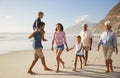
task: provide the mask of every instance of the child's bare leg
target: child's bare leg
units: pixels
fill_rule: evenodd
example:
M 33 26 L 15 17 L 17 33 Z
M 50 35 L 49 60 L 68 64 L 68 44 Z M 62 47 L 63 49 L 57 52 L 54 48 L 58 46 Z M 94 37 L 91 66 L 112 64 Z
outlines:
M 82 68 L 82 56 L 79 57 L 81 64 L 81 70 Z
M 38 58 L 36 54 L 34 54 L 34 59 L 28 71 L 29 74 L 35 74 L 32 70 L 32 69 L 38 60 Z
M 77 61 L 77 56 L 75 56 L 75 59 L 73 71 L 76 71 Z

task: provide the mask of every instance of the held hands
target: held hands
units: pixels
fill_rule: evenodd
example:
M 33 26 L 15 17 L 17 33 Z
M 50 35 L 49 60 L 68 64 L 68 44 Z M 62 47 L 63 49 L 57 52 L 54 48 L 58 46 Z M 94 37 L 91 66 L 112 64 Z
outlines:
M 69 48 L 67 46 L 66 51 L 69 51 Z

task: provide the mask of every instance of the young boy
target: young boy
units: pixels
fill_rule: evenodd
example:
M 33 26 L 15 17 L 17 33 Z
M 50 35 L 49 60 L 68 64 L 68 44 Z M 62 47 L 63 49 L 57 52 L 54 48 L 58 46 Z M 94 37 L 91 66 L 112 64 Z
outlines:
M 43 45 L 42 47 L 41 39 L 42 35 L 41 37 L 40 31 L 37 31 L 35 32 L 31 34 L 30 33 L 29 39 L 33 37 L 34 37 L 33 43 L 33 47 L 35 51 L 34 55 L 34 59 L 28 71 L 29 74 L 35 74 L 32 70 L 33 66 L 34 66 L 40 57 L 42 64 L 44 68 L 44 70 L 52 70 L 50 69 L 46 66 L 45 58 L 44 55 L 42 51 Z M 44 30 L 45 23 L 43 22 L 41 22 L 41 29 Z
M 76 44 L 74 44 L 72 48 L 68 49 L 71 50 L 75 48 L 75 58 L 74 67 L 73 71 L 76 71 L 77 62 L 78 58 L 79 57 L 81 64 L 81 70 L 82 68 L 82 63 L 83 65 L 82 57 L 84 60 L 85 61 L 84 53 L 83 48 L 83 44 L 81 42 L 81 36 L 77 36 L 76 39 Z
M 41 29 L 41 19 L 43 18 L 44 14 L 44 13 L 40 11 L 39 13 L 38 11 L 38 18 L 34 21 L 33 28 L 34 32 L 31 34 L 33 34 L 38 31 L 40 31 L 42 36 L 42 40 L 44 41 L 48 41 L 44 38 L 45 31 Z

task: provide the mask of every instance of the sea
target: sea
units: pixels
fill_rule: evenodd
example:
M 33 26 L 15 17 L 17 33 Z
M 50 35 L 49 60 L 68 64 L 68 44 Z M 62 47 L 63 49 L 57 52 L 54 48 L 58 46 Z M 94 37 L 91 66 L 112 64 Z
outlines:
M 0 33 L 0 54 L 4 54 L 9 53 L 18 52 L 28 50 L 33 50 L 32 46 L 33 38 L 32 39 L 28 39 L 28 37 L 30 33 Z M 43 48 L 44 49 L 51 49 L 52 43 L 53 34 L 51 33 L 47 33 L 46 32 L 45 37 L 48 41 L 44 42 L 42 40 Z M 75 41 L 75 36 L 78 34 L 67 34 L 66 36 L 69 47 L 70 45 L 70 48 Z

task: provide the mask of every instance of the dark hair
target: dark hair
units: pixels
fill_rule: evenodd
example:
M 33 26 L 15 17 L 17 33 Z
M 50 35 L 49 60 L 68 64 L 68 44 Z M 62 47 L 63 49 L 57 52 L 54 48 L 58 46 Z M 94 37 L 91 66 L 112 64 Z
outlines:
M 38 23 L 38 28 L 39 28 L 44 25 L 45 25 L 45 23 L 41 21 L 42 22 Z
M 62 24 L 61 23 L 57 23 L 57 25 L 61 26 L 61 31 L 65 30 L 64 29 Z M 55 30 L 57 31 L 57 27 Z
M 77 35 L 79 36 L 76 37 L 81 39 L 81 36 Z

